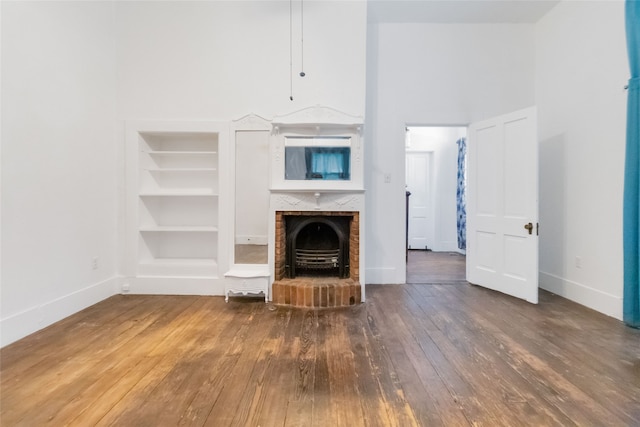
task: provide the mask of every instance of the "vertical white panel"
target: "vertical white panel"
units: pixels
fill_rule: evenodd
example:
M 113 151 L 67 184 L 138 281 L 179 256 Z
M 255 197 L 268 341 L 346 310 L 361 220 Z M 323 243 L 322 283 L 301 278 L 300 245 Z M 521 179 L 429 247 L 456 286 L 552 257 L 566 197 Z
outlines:
M 477 204 L 477 211 L 478 215 L 494 216 L 497 214 L 496 209 L 498 195 L 497 192 L 499 190 L 497 177 L 498 167 L 496 156 L 497 152 L 496 147 L 496 135 L 498 131 L 497 127 L 494 126 L 482 129 L 479 129 L 476 134 L 475 148 L 477 155 L 475 180 L 476 179 L 477 192 L 483 196 L 475 199 Z
M 478 268 L 491 272 L 496 272 L 497 267 L 495 254 L 498 252 L 498 242 L 494 233 L 482 232 L 477 232 L 476 236 L 477 265 Z
M 523 281 L 527 280 L 527 264 L 531 261 L 525 256 L 528 252 L 526 246 L 527 244 L 526 237 L 512 236 L 504 236 L 503 244 L 504 250 L 504 275 L 508 276 L 512 279 Z
M 527 214 L 527 198 L 531 190 L 527 184 L 528 174 L 526 161 L 533 160 L 528 158 L 529 152 L 525 133 L 527 125 L 527 117 L 504 123 L 504 213 L 506 217 L 517 218 L 525 218 Z

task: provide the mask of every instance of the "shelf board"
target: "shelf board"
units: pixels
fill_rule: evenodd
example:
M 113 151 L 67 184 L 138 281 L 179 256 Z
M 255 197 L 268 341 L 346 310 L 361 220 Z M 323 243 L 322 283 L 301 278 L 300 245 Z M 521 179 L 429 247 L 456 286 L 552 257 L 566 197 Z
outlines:
M 151 172 L 215 172 L 218 170 L 215 168 L 144 168 L 142 169 Z
M 156 258 L 154 259 L 141 259 L 139 262 L 140 265 L 153 266 L 159 265 L 166 266 L 181 266 L 185 265 L 208 266 L 217 266 L 216 260 L 212 258 Z
M 182 154 L 189 155 L 213 155 L 217 154 L 217 151 L 183 151 L 179 150 L 171 151 L 148 151 L 142 150 L 142 152 L 151 155 L 184 155 Z
M 218 232 L 218 228 L 213 226 L 146 226 L 144 227 L 140 227 L 139 230 L 141 232 Z
M 211 258 L 146 258 L 139 260 L 137 268 L 137 277 L 207 277 L 214 278 L 218 276 L 218 265 L 215 259 Z
M 182 197 L 189 197 L 193 196 L 202 197 L 218 197 L 218 195 L 212 191 L 204 190 L 167 190 L 163 191 L 143 191 L 139 193 L 139 197 L 175 197 L 173 196 Z

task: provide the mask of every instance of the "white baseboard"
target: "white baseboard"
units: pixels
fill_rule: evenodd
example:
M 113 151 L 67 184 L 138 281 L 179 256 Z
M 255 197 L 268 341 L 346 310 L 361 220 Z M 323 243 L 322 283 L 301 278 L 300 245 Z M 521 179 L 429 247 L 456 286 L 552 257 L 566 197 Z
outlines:
M 406 283 L 406 272 L 402 272 L 405 274 L 399 275 L 398 269 L 391 267 L 387 268 L 369 268 L 365 270 L 367 284 L 391 284 Z
M 16 341 L 103 300 L 115 295 L 117 291 L 118 279 L 114 277 L 79 290 L 23 311 L 0 320 L 0 348 Z
M 117 292 L 125 294 L 187 295 L 224 295 L 224 279 L 220 278 L 196 277 L 130 277 L 130 278 L 120 278 L 120 288 Z
M 549 273 L 539 272 L 539 287 L 546 290 L 609 316 L 622 320 L 623 314 L 623 306 L 622 297 L 603 292 L 585 285 L 559 277 Z

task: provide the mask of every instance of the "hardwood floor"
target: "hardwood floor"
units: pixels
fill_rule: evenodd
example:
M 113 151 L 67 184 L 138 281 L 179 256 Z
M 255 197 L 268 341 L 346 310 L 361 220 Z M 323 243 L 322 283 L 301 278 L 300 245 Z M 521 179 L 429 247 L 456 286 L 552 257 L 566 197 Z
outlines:
M 407 285 L 367 286 L 367 303 L 347 309 L 316 311 L 271 306 L 258 299 L 234 299 L 225 305 L 223 297 L 158 296 L 115 296 L 1 350 L 1 426 L 77 425 L 166 426 L 182 425 L 213 426 L 503 426 L 640 426 L 640 331 L 543 291 L 537 306 L 468 284 L 451 283 L 434 285 Z
M 466 256 L 456 252 L 436 252 L 420 250 L 409 250 L 408 255 L 406 275 L 407 274 L 406 282 L 416 284 L 433 283 L 466 282 Z

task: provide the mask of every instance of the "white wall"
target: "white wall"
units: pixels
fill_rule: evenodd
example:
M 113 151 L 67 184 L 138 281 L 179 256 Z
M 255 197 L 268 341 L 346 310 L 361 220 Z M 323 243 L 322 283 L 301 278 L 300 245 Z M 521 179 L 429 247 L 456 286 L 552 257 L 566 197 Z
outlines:
M 289 36 L 289 3 L 285 1 L 132 2 L 2 2 L 2 262 L 1 293 L 2 345 L 10 342 L 117 292 L 117 264 L 124 262 L 124 251 L 118 251 L 124 240 L 124 121 L 138 119 L 187 120 L 232 120 L 253 112 L 269 118 L 321 103 L 355 115 L 364 115 L 365 89 L 366 2 L 360 1 L 305 1 L 304 63 L 305 78 L 297 76 L 301 69 L 299 3 L 294 3 L 294 62 L 293 101 L 290 101 Z M 98 269 L 93 269 L 93 258 L 98 257 Z
M 530 24 L 406 24 L 382 23 L 368 28 L 367 113 L 368 173 L 366 177 L 367 201 L 367 281 L 371 283 L 404 283 L 406 275 L 404 248 L 405 231 L 404 146 L 405 125 L 466 125 L 471 122 L 534 105 L 534 26 Z M 384 183 L 385 174 L 391 175 L 391 183 Z
M 406 148 L 407 154 L 416 151 L 433 152 L 433 193 L 434 211 L 433 215 L 434 235 L 433 246 L 429 247 L 434 251 L 448 251 L 465 252 L 458 249 L 457 244 L 457 167 L 458 151 L 457 140 L 466 136 L 466 127 L 411 127 L 409 132 L 410 138 L 410 146 Z
M 230 121 L 252 113 L 268 119 L 317 104 L 327 105 L 354 115 L 364 115 L 365 87 L 366 3 L 359 1 L 304 1 L 304 79 L 298 75 L 301 70 L 300 17 L 300 2 L 293 2 L 293 102 L 289 99 L 291 91 L 290 54 L 290 2 L 285 0 L 274 1 L 199 1 L 117 2 L 117 124 L 122 128 L 126 120 L 205 120 Z M 224 155 L 220 149 L 220 241 L 226 246 L 226 225 L 234 221 L 232 206 L 224 206 L 223 194 L 231 190 L 232 177 L 225 174 Z M 124 164 L 124 131 L 118 145 L 120 164 Z M 218 260 L 219 271 L 224 272 L 228 267 L 221 255 Z M 123 219 L 125 202 L 123 197 L 119 217 Z M 120 262 L 126 266 L 129 261 L 121 257 Z M 120 188 L 126 186 L 121 177 Z
M 354 115 L 364 115 L 365 80 L 366 3 L 349 1 L 304 1 L 304 61 L 306 77 L 300 78 L 299 2 L 294 2 L 294 71 L 293 91 L 294 101 L 290 101 L 290 78 L 289 1 L 217 1 L 201 2 L 156 2 L 118 2 L 117 44 L 118 52 L 118 103 L 119 119 L 190 119 L 228 120 L 239 118 L 251 112 L 270 118 L 316 104 L 328 105 Z
M 0 306 L 1 332 L 0 345 L 5 345 L 113 294 L 116 274 L 116 161 L 114 145 L 115 113 L 115 58 L 112 4 L 101 2 L 2 2 L 2 242 L 1 301 Z M 98 257 L 97 268 L 93 269 L 93 257 Z
M 536 101 L 538 106 L 540 151 L 540 282 L 544 288 L 619 319 L 622 315 L 622 205 L 626 107 L 626 92 L 622 89 L 629 77 L 624 30 L 624 5 L 622 1 L 592 1 L 588 2 L 562 2 L 536 25 Z
M 538 103 L 541 144 L 541 280 L 544 287 L 619 318 L 622 291 L 621 212 L 625 93 L 622 88 L 628 76 L 624 44 L 622 1 L 561 3 L 538 24 L 373 24 L 366 28 L 366 2 L 336 1 L 305 1 L 305 78 L 294 78 L 293 101 L 289 101 L 289 2 L 2 2 L 2 166 L 1 346 L 115 293 L 117 235 L 122 233 L 123 204 L 117 202 L 117 193 L 123 194 L 124 119 L 230 120 L 254 111 L 266 118 L 322 103 L 352 114 L 363 115 L 366 101 L 367 277 L 367 283 L 404 283 L 404 129 L 407 124 L 460 125 Z M 294 42 L 294 75 L 299 71 L 299 44 Z M 575 268 L 575 256 L 580 257 L 582 268 Z M 98 269 L 92 269 L 93 257 L 98 257 Z

